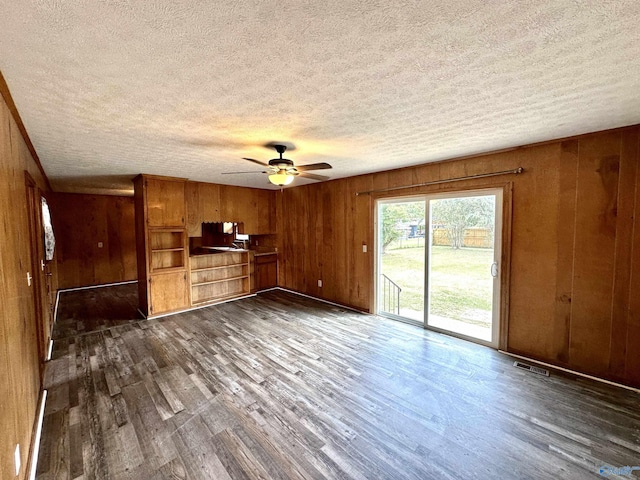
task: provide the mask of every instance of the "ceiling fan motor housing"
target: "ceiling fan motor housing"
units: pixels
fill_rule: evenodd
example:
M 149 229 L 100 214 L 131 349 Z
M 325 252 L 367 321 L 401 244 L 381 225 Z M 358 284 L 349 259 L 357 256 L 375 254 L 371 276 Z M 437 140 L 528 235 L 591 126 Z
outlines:
M 269 166 L 275 167 L 281 169 L 286 169 L 294 166 L 293 161 L 292 161 L 288 159 L 278 158 L 280 159 L 272 159 L 268 161 Z

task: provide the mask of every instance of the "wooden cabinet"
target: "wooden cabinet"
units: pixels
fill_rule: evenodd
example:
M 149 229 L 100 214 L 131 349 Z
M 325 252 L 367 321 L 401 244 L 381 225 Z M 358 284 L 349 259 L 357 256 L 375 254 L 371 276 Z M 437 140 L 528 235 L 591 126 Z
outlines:
M 149 315 L 156 315 L 161 313 L 179 310 L 189 307 L 190 303 L 188 284 L 188 276 L 186 270 L 178 271 L 153 275 L 148 279 L 149 302 Z
M 185 227 L 186 212 L 185 191 L 186 179 L 160 179 L 156 177 L 143 176 L 147 195 L 146 196 L 147 224 L 150 227 Z
M 261 254 L 254 256 L 254 287 L 256 291 L 272 288 L 277 286 L 277 253 L 271 254 Z
M 190 306 L 190 295 L 188 273 L 188 247 L 185 220 L 186 205 L 185 198 L 186 179 L 140 175 L 134 179 L 134 194 L 138 275 L 139 304 L 141 312 L 147 316 L 180 310 Z
M 186 188 L 187 218 L 187 226 L 190 236 L 202 236 L 201 226 L 203 222 L 235 222 L 239 224 L 239 233 L 257 235 L 277 234 L 275 216 L 276 192 L 269 190 L 195 182 L 187 182 Z
M 195 305 L 218 301 L 239 296 L 250 294 L 249 263 L 249 252 L 229 252 L 194 256 L 190 257 L 191 302 Z

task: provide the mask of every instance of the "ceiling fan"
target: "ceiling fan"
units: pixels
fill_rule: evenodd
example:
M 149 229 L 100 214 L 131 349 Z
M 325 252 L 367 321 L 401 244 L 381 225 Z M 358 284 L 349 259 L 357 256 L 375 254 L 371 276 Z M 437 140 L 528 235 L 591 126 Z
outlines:
M 243 158 L 243 159 L 269 168 L 261 172 L 225 172 L 222 174 L 266 173 L 270 182 L 275 185 L 281 186 L 289 185 L 297 175 L 319 181 L 328 180 L 328 177 L 307 172 L 311 170 L 332 169 L 331 165 L 327 163 L 319 163 L 295 166 L 292 160 L 286 159 L 282 157 L 283 153 L 287 150 L 287 146 L 280 144 L 271 145 L 279 154 L 279 158 L 272 159 L 265 163 L 261 161 L 250 158 Z

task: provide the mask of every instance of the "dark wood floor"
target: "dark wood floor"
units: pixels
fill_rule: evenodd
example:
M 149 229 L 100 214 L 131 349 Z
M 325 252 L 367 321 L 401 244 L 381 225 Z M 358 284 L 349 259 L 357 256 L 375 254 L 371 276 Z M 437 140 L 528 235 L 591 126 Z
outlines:
M 46 376 L 49 391 L 38 468 L 38 479 L 280 479 L 292 478 L 389 479 L 601 478 L 598 468 L 640 465 L 640 407 L 638 394 L 593 382 L 561 375 L 544 377 L 514 369 L 512 359 L 487 348 L 378 317 L 362 315 L 277 290 L 247 299 L 159 319 L 140 321 L 56 341 Z
M 138 311 L 137 282 L 105 287 L 60 292 L 57 318 L 52 337 L 56 340 L 127 324 L 140 320 L 141 316 Z

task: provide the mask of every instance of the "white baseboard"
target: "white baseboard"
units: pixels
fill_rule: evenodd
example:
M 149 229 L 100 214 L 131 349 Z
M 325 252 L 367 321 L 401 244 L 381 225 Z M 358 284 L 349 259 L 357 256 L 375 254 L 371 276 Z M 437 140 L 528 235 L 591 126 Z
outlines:
M 90 289 L 107 287 L 128 284 L 137 283 L 137 280 L 131 280 L 133 281 L 115 282 L 117 283 L 101 284 L 97 285 L 80 287 L 76 287 L 64 289 L 59 289 L 57 293 L 64 292 L 77 291 Z
M 29 472 L 28 478 L 31 480 L 35 480 L 36 476 L 41 436 L 43 423 L 45 407 L 48 391 L 45 389 L 42 394 L 37 421 L 35 438 L 33 440 L 33 447 L 31 450 L 31 454 Z
M 640 389 L 604 379 L 569 369 L 554 365 L 520 355 L 501 350 L 497 350 L 501 353 L 516 358 L 528 361 L 532 363 L 542 365 L 551 369 L 558 370 L 592 380 L 632 391 L 636 393 L 640 393 Z

